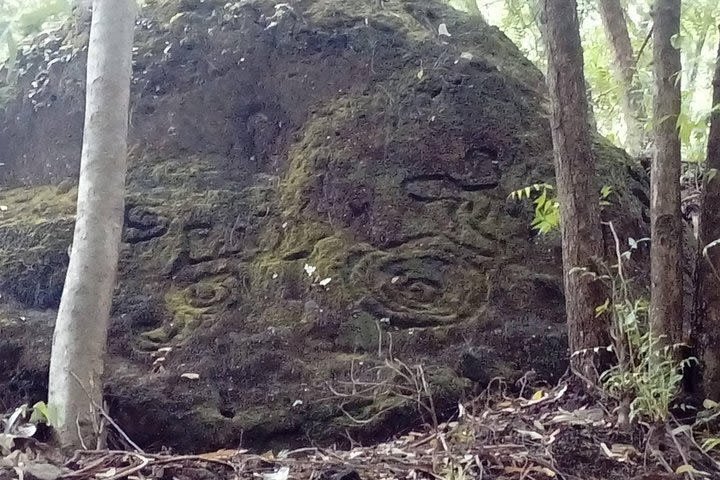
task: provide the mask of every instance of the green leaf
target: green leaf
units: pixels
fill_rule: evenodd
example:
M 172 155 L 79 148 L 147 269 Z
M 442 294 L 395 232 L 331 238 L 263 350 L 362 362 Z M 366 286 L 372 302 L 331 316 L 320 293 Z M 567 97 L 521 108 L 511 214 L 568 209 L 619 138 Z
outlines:
M 698 470 L 693 466 L 689 464 L 686 464 L 679 466 L 675 471 L 676 474 L 694 473 L 695 474 L 707 474 L 706 472 L 702 472 Z
M 595 316 L 598 317 L 605 313 L 609 309 L 610 305 L 610 300 L 609 298 L 601 305 L 596 307 L 595 310 Z
M 707 439 L 702 443 L 701 448 L 704 452 L 707 452 L 714 449 L 719 446 L 720 446 L 720 438 L 716 437 L 712 437 Z
M 604 185 L 601 190 L 601 198 L 603 199 L 607 199 L 613 192 L 614 191 L 612 187 L 608 185 Z

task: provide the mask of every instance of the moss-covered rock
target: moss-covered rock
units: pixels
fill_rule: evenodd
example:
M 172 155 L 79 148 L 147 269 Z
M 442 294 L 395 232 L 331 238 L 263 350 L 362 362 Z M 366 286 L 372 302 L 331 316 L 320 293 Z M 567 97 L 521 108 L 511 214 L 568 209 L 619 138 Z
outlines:
M 533 367 L 542 378 L 554 379 L 565 370 L 564 314 L 557 238 L 539 239 L 529 229 L 530 207 L 508 200 L 508 192 L 538 181 L 553 181 L 551 141 L 541 75 L 498 30 L 450 10 L 441 1 L 397 0 L 379 9 L 373 1 L 304 0 L 288 6 L 267 0 L 184 2 L 154 0 L 144 9 L 138 27 L 133 79 L 128 188 L 118 285 L 113 306 L 106 391 L 113 416 L 139 444 L 188 450 L 244 444 L 258 448 L 307 438 L 327 442 L 350 434 L 370 439 L 421 418 L 418 408 L 385 390 L 372 397 L 340 394 L 359 378 L 373 378 L 388 358 L 424 368 L 439 415 L 470 385 L 501 375 L 513 381 Z M 4 164 L 0 186 L 0 290 L 6 311 L 27 321 L 0 321 L 0 404 L 39 400 L 44 393 L 51 327 L 47 320 L 59 303 L 73 229 L 77 173 L 82 122 L 83 49 L 70 50 L 32 53 L 22 60 L 21 91 L 0 121 L 0 155 Z M 641 168 L 599 137 L 594 144 L 602 183 L 615 191 L 603 213 L 626 235 L 643 236 L 647 185 Z M 39 85 L 30 81 L 47 69 L 49 81 Z M 453 37 L 438 37 L 438 24 L 444 23 Z M 69 51 L 70 61 L 52 62 Z M 200 380 L 189 380 L 183 373 L 197 373 Z

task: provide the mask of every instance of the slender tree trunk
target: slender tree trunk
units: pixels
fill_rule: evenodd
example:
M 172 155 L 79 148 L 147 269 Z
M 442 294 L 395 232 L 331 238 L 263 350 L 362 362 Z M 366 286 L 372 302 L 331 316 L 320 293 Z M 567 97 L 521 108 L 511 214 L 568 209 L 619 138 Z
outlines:
M 465 0 L 465 4 L 467 9 L 470 14 L 477 16 L 482 17 L 482 14 L 476 0 Z
M 623 111 L 627 132 L 625 145 L 629 153 L 634 156 L 639 155 L 644 145 L 644 130 L 643 126 L 644 112 L 642 96 L 634 81 L 636 72 L 635 58 L 627 25 L 627 20 L 625 12 L 619 0 L 598 0 L 599 9 L 607 38 L 612 47 L 615 59 L 613 64 L 618 80 L 622 84 L 621 98 Z
M 694 337 L 696 344 L 696 352 L 702 363 L 703 377 L 703 392 L 705 397 L 720 401 L 720 246 L 710 246 L 706 249 L 706 255 L 699 255 L 698 276 L 698 290 Z M 716 173 L 706 176 L 700 216 L 699 235 L 699 244 L 702 249 L 720 238 L 720 174 L 720 98 L 720 45 L 719 47 L 713 83 L 713 96 L 712 105 L 717 108 L 712 111 L 707 154 L 707 171 Z
M 692 106 L 694 102 L 697 89 L 696 86 L 696 82 L 700 67 L 703 62 L 702 54 L 707 38 L 708 32 L 713 26 L 713 19 L 709 17 L 707 24 L 703 25 L 695 43 L 695 49 L 692 55 L 688 59 L 689 65 L 685 68 L 688 72 L 685 90 L 690 94 L 687 100 L 688 104 Z
M 132 49 L 136 5 L 134 0 L 95 0 L 88 53 L 85 121 L 76 222 L 70 260 L 53 340 L 49 385 L 49 404 L 59 441 L 65 446 L 79 447 L 84 443 L 92 449 L 101 434 L 96 427 L 99 422 L 99 408 L 102 404 L 102 384 L 109 312 L 114 288 L 124 211 L 129 95 Z
M 574 269 L 585 268 L 592 270 L 597 261 L 601 260 L 603 253 L 598 194 L 595 178 L 594 158 L 592 153 L 589 126 L 587 121 L 588 111 L 579 23 L 575 0 L 544 0 L 544 16 L 548 53 L 548 84 L 552 108 L 551 122 L 558 197 L 560 209 L 565 295 L 570 347 L 572 352 L 571 363 L 576 371 L 591 381 L 596 381 L 592 348 L 611 345 L 605 319 L 595 317 L 595 308 L 605 302 L 605 293 L 600 282 Z
M 654 9 L 653 61 L 655 82 L 653 119 L 655 142 L 655 150 L 651 170 L 651 294 L 650 311 L 651 329 L 657 337 L 664 337 L 667 342 L 674 343 L 681 341 L 683 310 L 683 279 L 682 256 L 683 227 L 680 206 L 681 147 L 677 123 L 680 114 L 681 102 L 680 77 L 681 65 L 680 51 L 672 45 L 672 37 L 679 34 L 681 0 L 657 0 Z
M 694 93 L 694 88 L 702 59 L 702 53 L 707 37 L 708 28 L 703 29 L 700 34 L 695 43 L 695 49 L 692 60 L 691 59 L 688 77 L 688 84 L 686 88 L 690 88 L 690 91 Z

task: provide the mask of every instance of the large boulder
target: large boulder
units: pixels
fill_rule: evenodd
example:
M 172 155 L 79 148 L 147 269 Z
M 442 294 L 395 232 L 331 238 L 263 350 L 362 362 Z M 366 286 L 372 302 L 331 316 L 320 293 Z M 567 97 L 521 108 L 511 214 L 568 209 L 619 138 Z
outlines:
M 382 8 L 373 0 L 306 0 L 277 5 L 271 0 L 150 1 L 138 20 L 132 89 L 130 166 L 119 281 L 112 313 L 106 390 L 112 416 L 141 445 L 186 450 L 224 446 L 289 444 L 306 438 L 321 441 L 386 434 L 417 417 L 414 406 L 402 400 L 408 381 L 426 380 L 437 410 L 450 406 L 474 381 L 481 386 L 498 375 L 512 382 L 531 369 L 551 382 L 567 368 L 558 239 L 537 237 L 530 229 L 531 208 L 508 199 L 508 192 L 539 181 L 552 181 L 552 149 L 542 76 L 499 30 L 450 9 L 438 0 L 388 0 Z M 45 393 L 54 310 L 59 304 L 72 234 L 82 131 L 86 28 L 81 25 L 45 35 L 22 60 L 19 94 L 6 108 L 0 127 L 1 184 L 0 201 L 0 406 L 40 400 Z M 594 146 L 603 183 L 615 189 L 603 215 L 616 221 L 624 234 L 643 235 L 647 185 L 641 168 L 598 136 Z M 443 23 L 451 37 L 437 33 Z

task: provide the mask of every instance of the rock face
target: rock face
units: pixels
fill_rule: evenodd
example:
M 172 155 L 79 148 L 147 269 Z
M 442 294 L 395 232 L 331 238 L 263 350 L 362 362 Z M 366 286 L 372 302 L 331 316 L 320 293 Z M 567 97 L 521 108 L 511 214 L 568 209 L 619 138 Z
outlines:
M 481 384 L 499 375 L 512 381 L 531 368 L 550 381 L 564 372 L 566 353 L 558 242 L 539 239 L 531 234 L 529 206 L 508 200 L 509 191 L 540 181 L 552 181 L 552 149 L 541 75 L 498 30 L 466 17 L 433 0 L 387 1 L 382 9 L 372 0 L 305 0 L 278 5 L 271 1 L 167 0 L 146 6 L 138 23 L 133 82 L 130 167 L 119 282 L 112 314 L 106 392 L 112 415 L 135 441 L 147 447 L 169 446 L 182 450 L 243 445 L 289 444 L 298 439 L 335 440 L 347 433 L 360 439 L 383 434 L 416 418 L 417 407 L 397 393 L 408 392 L 399 371 L 377 382 L 387 357 L 416 380 L 425 375 L 439 410 L 452 403 L 473 381 Z M 82 132 L 85 35 L 80 28 L 48 36 L 22 61 L 21 92 L 7 108 L 0 129 L 0 156 L 3 162 L 0 223 L 0 406 L 44 398 L 54 311 L 59 303 L 72 233 L 77 174 Z M 599 137 L 596 152 L 604 183 L 615 189 L 604 214 L 637 239 L 644 232 L 645 173 Z M 453 36 L 437 35 L 442 23 Z

